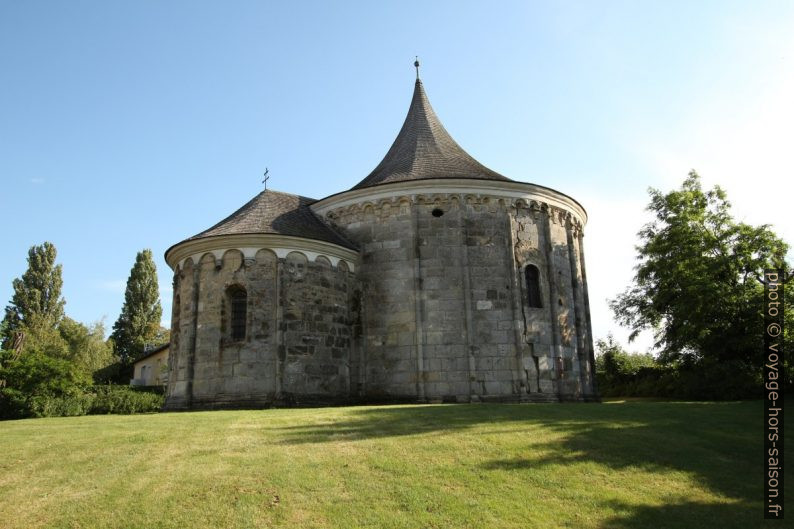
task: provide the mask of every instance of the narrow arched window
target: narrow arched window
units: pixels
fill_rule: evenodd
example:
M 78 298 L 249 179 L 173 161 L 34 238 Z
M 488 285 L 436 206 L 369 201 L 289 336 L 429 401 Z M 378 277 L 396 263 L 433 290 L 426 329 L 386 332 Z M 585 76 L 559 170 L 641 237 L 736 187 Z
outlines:
M 534 308 L 542 308 L 542 303 L 540 291 L 540 284 L 539 271 L 537 267 L 530 264 L 525 267 L 525 271 L 527 290 L 527 295 L 529 307 Z
M 245 339 L 246 333 L 247 292 L 242 287 L 237 286 L 229 288 L 231 340 L 235 341 L 241 341 Z

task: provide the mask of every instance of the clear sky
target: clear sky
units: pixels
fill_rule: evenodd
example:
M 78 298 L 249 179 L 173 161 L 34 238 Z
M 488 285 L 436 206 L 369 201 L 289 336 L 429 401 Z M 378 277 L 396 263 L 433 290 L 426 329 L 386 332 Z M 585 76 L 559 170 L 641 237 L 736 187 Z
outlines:
M 770 223 L 785 240 L 794 244 L 794 214 L 769 204 L 794 186 L 794 2 L 752 1 L 375 2 L 153 1 L 0 1 L 0 210 L 3 214 L 0 302 L 11 300 L 11 280 L 25 272 L 28 247 L 49 240 L 56 245 L 63 273 L 67 315 L 86 323 L 104 318 L 110 328 L 120 312 L 125 284 L 137 251 L 151 247 L 156 257 L 166 326 L 171 309 L 171 272 L 163 258 L 165 249 L 221 220 L 259 192 L 265 166 L 271 170 L 270 188 L 318 198 L 345 190 L 367 175 L 385 154 L 401 126 L 413 91 L 415 54 L 420 56 L 424 85 L 437 114 L 458 143 L 483 164 L 511 178 L 552 187 L 576 198 L 590 213 L 585 240 L 595 337 L 627 335 L 613 323 L 605 301 L 628 285 L 634 263 L 635 234 L 646 220 L 647 187 L 669 190 L 680 185 L 691 167 L 699 171 L 707 188 L 717 183 L 726 189 L 737 217 L 753 224 Z M 648 339 L 641 339 L 631 349 L 644 350 Z

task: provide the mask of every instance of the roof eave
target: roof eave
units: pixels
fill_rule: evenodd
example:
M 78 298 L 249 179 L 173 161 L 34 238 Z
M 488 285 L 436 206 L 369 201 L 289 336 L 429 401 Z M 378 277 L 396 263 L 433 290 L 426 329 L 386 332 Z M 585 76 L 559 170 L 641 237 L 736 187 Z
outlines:
M 174 271 L 187 258 L 198 256 L 199 261 L 206 253 L 222 254 L 229 250 L 256 249 L 267 249 L 279 253 L 285 254 L 292 251 L 322 255 L 329 255 L 346 261 L 357 266 L 359 259 L 359 252 L 357 248 L 344 246 L 323 240 L 296 236 L 260 232 L 258 233 L 242 233 L 217 235 L 195 239 L 187 239 L 170 247 L 164 254 L 167 263 Z

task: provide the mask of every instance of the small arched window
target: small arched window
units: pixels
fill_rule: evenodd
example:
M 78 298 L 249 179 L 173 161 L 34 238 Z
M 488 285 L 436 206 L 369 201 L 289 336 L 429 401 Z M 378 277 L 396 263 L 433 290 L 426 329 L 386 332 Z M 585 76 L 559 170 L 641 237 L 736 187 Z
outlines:
M 527 295 L 529 307 L 534 308 L 542 308 L 542 303 L 540 291 L 540 281 L 538 268 L 534 265 L 530 264 L 525 267 L 525 271 L 527 290 Z
M 237 286 L 229 288 L 231 340 L 236 341 L 241 341 L 245 339 L 246 333 L 247 294 L 244 288 Z

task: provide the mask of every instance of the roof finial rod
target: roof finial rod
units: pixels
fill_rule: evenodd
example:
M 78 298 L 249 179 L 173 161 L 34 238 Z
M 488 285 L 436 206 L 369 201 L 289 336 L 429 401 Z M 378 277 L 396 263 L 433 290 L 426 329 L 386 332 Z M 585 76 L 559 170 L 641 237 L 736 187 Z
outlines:
M 415 59 L 414 65 L 416 69 L 416 72 L 417 80 L 419 80 L 419 68 L 420 64 L 418 60 L 418 56 L 416 56 L 416 61 Z
M 262 182 L 264 185 L 265 192 L 267 189 L 267 181 L 270 179 L 269 172 L 268 168 L 266 167 L 264 174 L 263 172 L 264 179 Z

